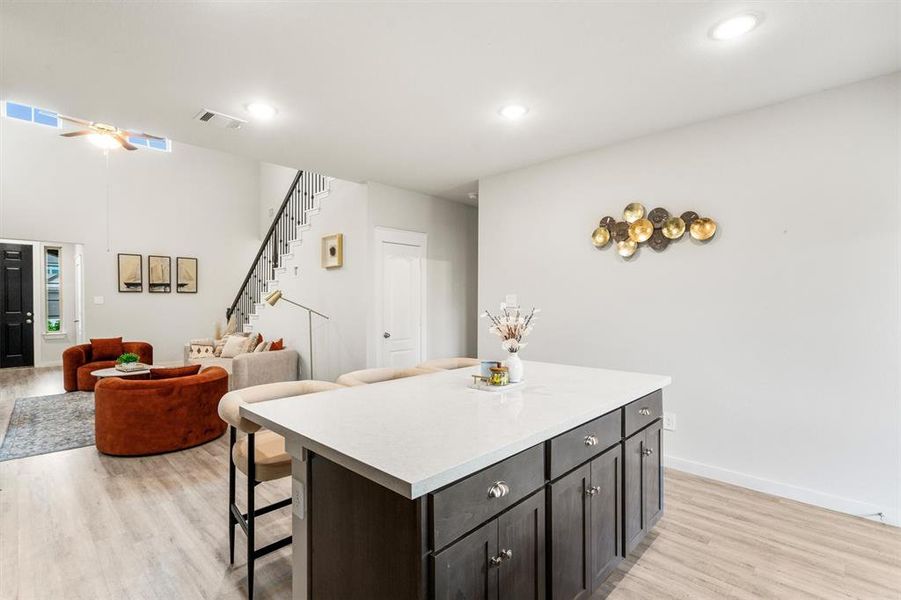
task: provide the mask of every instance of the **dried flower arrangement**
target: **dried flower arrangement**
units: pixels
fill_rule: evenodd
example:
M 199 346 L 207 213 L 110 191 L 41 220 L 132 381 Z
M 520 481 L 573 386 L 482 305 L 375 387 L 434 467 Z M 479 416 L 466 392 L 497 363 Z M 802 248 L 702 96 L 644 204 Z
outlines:
M 487 310 L 480 316 L 489 319 L 491 323 L 489 331 L 501 338 L 503 349 L 510 353 L 516 353 L 527 345 L 523 339 L 531 333 L 533 320 L 540 309 L 533 308 L 527 313 L 523 313 L 519 307 L 508 307 L 506 303 L 500 303 L 500 311 L 496 316 Z

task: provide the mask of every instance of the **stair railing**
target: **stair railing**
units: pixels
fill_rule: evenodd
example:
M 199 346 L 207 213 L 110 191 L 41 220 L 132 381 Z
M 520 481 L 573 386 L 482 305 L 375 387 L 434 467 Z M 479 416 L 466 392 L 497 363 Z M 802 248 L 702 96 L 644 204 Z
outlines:
M 314 173 L 298 171 L 268 230 L 231 306 L 226 311 L 226 319 L 230 319 L 234 313 L 239 330 L 247 323 L 254 310 L 254 305 L 262 301 L 261 297 L 265 292 L 268 281 L 275 279 L 281 256 L 290 252 L 291 243 L 296 240 L 298 227 L 308 224 L 309 213 L 315 206 L 315 196 L 328 188 L 329 179 L 325 176 Z

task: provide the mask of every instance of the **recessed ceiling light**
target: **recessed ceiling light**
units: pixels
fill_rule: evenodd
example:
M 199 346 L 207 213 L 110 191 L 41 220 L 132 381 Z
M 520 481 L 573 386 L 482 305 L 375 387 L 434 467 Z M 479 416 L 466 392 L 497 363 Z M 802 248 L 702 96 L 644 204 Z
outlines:
M 261 119 L 268 119 L 273 117 L 278 112 L 273 106 L 263 103 L 255 102 L 247 105 L 246 109 L 253 117 Z
M 504 106 L 499 110 L 499 114 L 505 118 L 511 120 L 516 120 L 522 118 L 529 112 L 528 108 L 522 105 L 513 104 Z
M 762 19 L 762 15 L 755 13 L 745 13 L 725 20 L 717 24 L 710 30 L 709 34 L 712 39 L 719 41 L 731 40 L 742 36 L 748 33 L 757 27 L 760 23 Z

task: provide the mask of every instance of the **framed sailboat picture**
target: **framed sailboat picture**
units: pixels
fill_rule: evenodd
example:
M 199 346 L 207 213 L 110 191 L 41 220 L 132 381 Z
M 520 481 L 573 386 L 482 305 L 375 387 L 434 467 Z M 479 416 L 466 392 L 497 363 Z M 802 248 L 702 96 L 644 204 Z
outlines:
M 171 257 L 167 256 L 162 256 L 148 255 L 148 278 L 149 282 L 148 287 L 150 293 L 167 293 L 171 292 Z
M 118 260 L 118 292 L 143 292 L 142 261 L 142 256 L 139 254 L 117 254 Z
M 179 293 L 197 293 L 198 266 L 198 262 L 196 258 L 182 257 L 177 257 L 176 262 L 176 291 Z

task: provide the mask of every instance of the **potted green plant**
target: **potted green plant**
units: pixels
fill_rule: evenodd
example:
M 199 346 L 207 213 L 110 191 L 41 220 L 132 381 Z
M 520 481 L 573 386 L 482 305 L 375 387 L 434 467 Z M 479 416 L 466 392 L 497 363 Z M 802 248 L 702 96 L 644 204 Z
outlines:
M 143 369 L 144 365 L 140 363 L 140 357 L 134 353 L 124 353 L 117 358 L 116 363 L 116 369 L 126 372 L 135 371 Z

